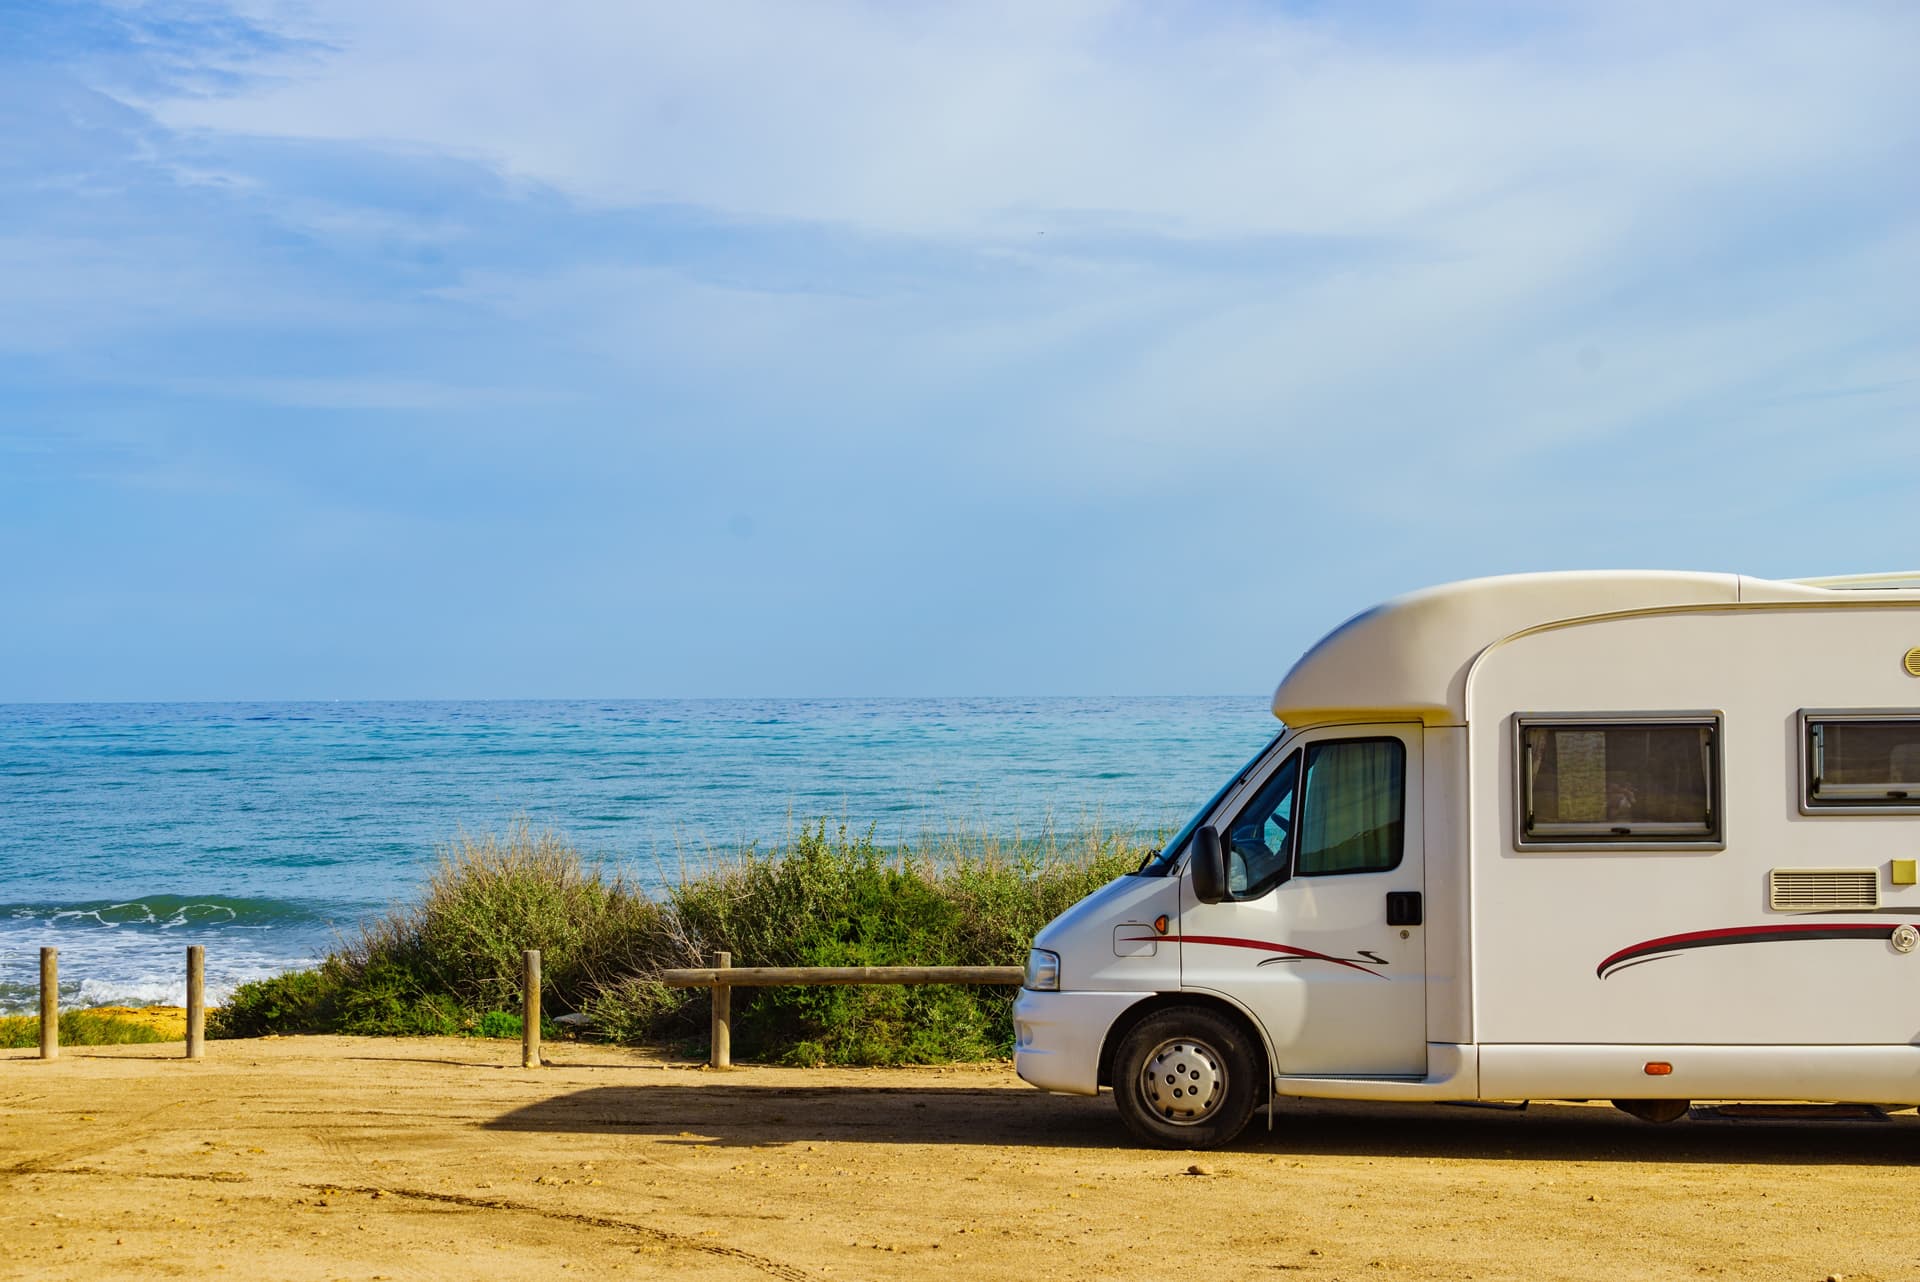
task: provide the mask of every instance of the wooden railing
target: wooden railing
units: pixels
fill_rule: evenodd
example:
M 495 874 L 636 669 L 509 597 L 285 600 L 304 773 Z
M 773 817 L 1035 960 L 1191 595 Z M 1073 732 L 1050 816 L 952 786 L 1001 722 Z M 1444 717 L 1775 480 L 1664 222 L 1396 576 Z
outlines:
M 828 985 L 947 984 L 1019 985 L 1025 972 L 1020 966 L 742 967 L 732 967 L 730 952 L 717 952 L 712 967 L 663 970 L 658 978 L 670 987 L 706 987 L 712 989 L 709 1066 L 719 1069 L 731 1068 L 730 992 L 733 987 L 811 986 Z
M 715 952 L 713 967 L 663 970 L 658 978 L 670 987 L 705 987 L 711 990 L 710 1066 L 723 1069 L 731 1067 L 730 993 L 734 987 L 918 984 L 1020 985 L 1024 969 L 1014 966 L 732 967 L 730 952 Z M 522 1067 L 541 1067 L 541 1000 L 542 966 L 540 950 L 524 949 Z M 187 949 L 187 1026 L 185 1056 L 198 1061 L 204 1054 L 204 948 L 195 944 Z M 47 1060 L 58 1057 L 58 949 L 41 948 L 40 1057 Z

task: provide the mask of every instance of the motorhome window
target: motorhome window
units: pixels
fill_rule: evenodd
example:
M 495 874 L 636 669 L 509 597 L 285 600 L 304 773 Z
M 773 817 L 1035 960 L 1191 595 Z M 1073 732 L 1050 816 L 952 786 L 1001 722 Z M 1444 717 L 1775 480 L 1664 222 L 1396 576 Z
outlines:
M 1920 713 L 1908 716 L 1825 716 L 1810 713 L 1805 717 L 1806 803 L 1810 808 L 1897 809 L 1920 808 Z
M 1719 838 L 1717 717 L 1683 720 L 1520 720 L 1519 753 L 1522 839 L 1557 844 L 1623 844 L 1717 842 Z
M 1224 835 L 1229 894 L 1235 899 L 1255 899 L 1286 878 L 1291 849 L 1300 757 L 1295 753 L 1291 754 L 1232 821 Z
M 1405 747 L 1398 738 L 1378 738 L 1314 743 L 1307 750 L 1296 862 L 1297 875 L 1307 876 L 1382 871 L 1399 866 L 1403 850 Z

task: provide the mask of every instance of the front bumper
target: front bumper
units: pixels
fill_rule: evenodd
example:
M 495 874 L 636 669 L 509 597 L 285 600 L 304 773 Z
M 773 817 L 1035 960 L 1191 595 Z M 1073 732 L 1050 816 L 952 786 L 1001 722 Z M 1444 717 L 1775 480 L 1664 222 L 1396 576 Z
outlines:
M 1097 1095 L 1100 1057 L 1109 1029 L 1125 1010 L 1152 995 L 1140 992 L 1038 992 L 1022 988 L 1014 1004 L 1015 1068 L 1020 1078 L 1043 1090 L 1082 1095 Z

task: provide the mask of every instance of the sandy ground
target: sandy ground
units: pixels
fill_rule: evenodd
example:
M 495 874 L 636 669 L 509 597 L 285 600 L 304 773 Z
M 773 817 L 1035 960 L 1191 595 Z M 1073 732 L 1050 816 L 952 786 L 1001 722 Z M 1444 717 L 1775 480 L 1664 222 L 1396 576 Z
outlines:
M 68 1049 L 52 1064 L 27 1051 L 0 1053 L 0 1276 L 32 1278 L 552 1279 L 567 1276 L 703 1279 L 1018 1278 L 1585 1279 L 1920 1278 L 1920 1241 L 1905 1217 L 1920 1119 L 1639 1123 L 1601 1105 L 1535 1105 L 1525 1111 L 1284 1102 L 1271 1135 L 1259 1123 L 1231 1151 L 1194 1156 L 1132 1148 L 1108 1100 L 1045 1097 L 1003 1067 L 872 1071 L 748 1068 L 723 1074 L 604 1047 L 551 1046 L 552 1067 L 520 1070 L 517 1043 L 299 1038 L 210 1044 L 207 1061 L 185 1063 L 177 1045 Z

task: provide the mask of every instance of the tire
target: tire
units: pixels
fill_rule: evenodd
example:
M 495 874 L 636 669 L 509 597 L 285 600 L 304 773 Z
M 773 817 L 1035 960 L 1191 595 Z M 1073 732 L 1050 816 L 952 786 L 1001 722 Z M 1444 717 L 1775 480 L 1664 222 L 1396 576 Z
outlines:
M 1181 1006 L 1150 1013 L 1125 1034 L 1115 1051 L 1111 1080 L 1119 1112 L 1128 1129 L 1145 1144 L 1166 1149 L 1213 1149 L 1230 1143 L 1244 1130 L 1257 1104 L 1265 1056 L 1241 1023 L 1206 1008 Z
M 1669 1099 L 1624 1099 L 1612 1101 L 1614 1107 L 1645 1122 L 1660 1124 L 1670 1123 L 1686 1116 L 1690 1107 L 1690 1101 Z

